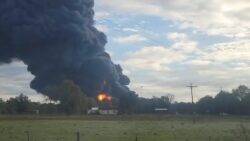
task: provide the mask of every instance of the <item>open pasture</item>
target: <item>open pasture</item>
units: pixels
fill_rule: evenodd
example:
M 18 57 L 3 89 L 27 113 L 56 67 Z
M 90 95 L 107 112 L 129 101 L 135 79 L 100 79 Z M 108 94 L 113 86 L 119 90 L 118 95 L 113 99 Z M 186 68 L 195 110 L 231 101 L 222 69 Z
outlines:
M 144 116 L 128 116 L 106 117 L 101 117 L 95 116 L 97 117 L 0 117 L 0 141 L 28 141 L 27 136 L 27 130 L 30 135 L 29 141 L 77 141 L 76 132 L 80 131 L 80 141 L 154 141 L 246 141 L 250 140 L 250 119 L 247 117 L 196 117 L 197 122 L 194 125 L 191 117 Z

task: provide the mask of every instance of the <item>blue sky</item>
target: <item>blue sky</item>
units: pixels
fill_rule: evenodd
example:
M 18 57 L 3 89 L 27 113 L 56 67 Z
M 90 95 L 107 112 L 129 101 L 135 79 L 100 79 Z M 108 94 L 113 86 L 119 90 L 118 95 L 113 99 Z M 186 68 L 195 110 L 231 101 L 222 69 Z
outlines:
M 192 82 L 200 86 L 195 90 L 196 100 L 205 95 L 215 95 L 220 89 L 229 90 L 236 87 L 240 84 L 250 85 L 250 0 L 219 0 L 221 1 L 213 0 L 209 1 L 203 0 L 125 0 L 95 0 L 96 23 L 96 27 L 107 35 L 108 39 L 107 50 L 111 55 L 113 60 L 123 66 L 124 72 L 130 77 L 131 81 L 130 87 L 134 90 L 141 96 L 148 97 L 165 95 L 169 93 L 174 94 L 177 101 L 190 101 L 189 89 L 185 86 Z M 10 65 L 6 65 L 0 66 L 0 96 L 4 98 L 17 95 L 20 92 L 28 94 L 33 100 L 42 101 L 43 97 L 29 88 L 29 83 L 34 77 L 26 71 L 26 66 L 20 62 L 15 62 Z

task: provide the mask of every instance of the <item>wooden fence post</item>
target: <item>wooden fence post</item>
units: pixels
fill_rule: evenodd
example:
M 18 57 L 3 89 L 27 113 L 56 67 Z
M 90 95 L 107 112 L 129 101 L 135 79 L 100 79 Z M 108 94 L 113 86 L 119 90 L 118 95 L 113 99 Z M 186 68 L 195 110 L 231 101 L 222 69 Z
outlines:
M 78 130 L 76 134 L 77 138 L 77 141 L 80 141 L 80 131 Z
M 138 136 L 136 135 L 135 141 L 138 141 Z
M 30 141 L 30 132 L 29 131 L 25 131 L 25 132 L 27 136 L 27 141 Z

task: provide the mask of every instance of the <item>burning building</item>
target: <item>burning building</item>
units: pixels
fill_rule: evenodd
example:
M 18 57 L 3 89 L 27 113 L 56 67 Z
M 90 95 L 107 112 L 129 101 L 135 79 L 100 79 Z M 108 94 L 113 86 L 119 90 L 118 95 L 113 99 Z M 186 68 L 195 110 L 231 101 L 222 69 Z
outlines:
M 92 114 L 109 115 L 117 115 L 118 113 L 118 108 L 116 104 L 115 106 L 115 98 L 113 98 L 109 95 L 105 93 L 101 93 L 97 96 L 98 106 L 99 107 L 92 107 L 89 111 L 88 109 L 88 114 Z
M 14 60 L 18 60 L 23 61 L 28 67 L 28 71 L 35 76 L 30 85 L 34 89 L 38 92 L 50 97 L 50 93 L 46 93 L 46 89 L 50 87 L 59 85 L 65 80 L 70 80 L 81 87 L 82 91 L 90 97 L 96 97 L 102 89 L 104 81 L 109 84 L 109 94 L 114 97 L 124 100 L 124 104 L 121 100 L 121 107 L 128 103 L 126 101 L 136 98 L 135 92 L 129 90 L 127 86 L 130 82 L 128 77 L 123 74 L 120 66 L 113 63 L 108 53 L 106 52 L 104 47 L 107 41 L 106 36 L 95 28 L 93 19 L 94 13 L 93 8 L 94 4 L 94 0 L 1 0 L 0 11 L 0 64 L 10 63 Z

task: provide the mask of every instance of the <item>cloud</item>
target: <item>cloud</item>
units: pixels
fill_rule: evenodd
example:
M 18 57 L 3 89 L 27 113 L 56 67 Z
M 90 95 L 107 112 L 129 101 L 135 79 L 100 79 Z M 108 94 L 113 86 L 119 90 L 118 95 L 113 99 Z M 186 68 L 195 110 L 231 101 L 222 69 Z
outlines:
M 168 66 L 167 65 L 174 62 L 178 62 L 184 60 L 185 58 L 185 56 L 178 52 L 174 51 L 171 49 L 161 46 L 148 46 L 150 47 L 145 47 L 140 50 L 130 54 L 127 58 L 129 58 L 123 62 L 129 68 L 145 70 L 160 71 L 165 71 L 169 70 Z
M 204 56 L 201 58 L 205 60 L 210 60 L 210 61 L 223 63 L 236 61 L 238 62 L 247 61 L 245 62 L 250 62 L 250 40 L 240 40 L 242 41 L 238 41 L 227 43 L 221 43 L 213 45 L 210 47 L 204 52 Z
M 2 65 L 0 67 L 0 91 L 0 98 L 6 99 L 10 97 L 14 97 L 20 94 L 20 93 L 24 93 L 24 94 L 32 97 L 36 99 L 31 99 L 37 101 L 39 96 L 37 96 L 37 94 L 34 90 L 30 89 L 29 82 L 35 77 L 27 71 L 27 67 L 23 62 L 17 61 L 14 62 L 10 64 Z
M 199 54 L 194 53 L 190 54 L 175 49 L 175 42 L 174 42 L 172 46 L 167 47 L 161 46 L 153 46 L 145 47 L 133 53 L 130 53 L 127 58 L 122 64 L 130 73 L 129 75 L 132 81 L 131 87 L 140 94 L 147 97 L 154 96 L 152 95 L 159 96 L 168 93 L 176 94 L 176 100 L 181 101 L 188 101 L 190 100 L 188 96 L 189 92 L 185 86 L 192 82 L 199 85 L 196 92 L 196 100 L 206 95 L 210 95 L 214 96 L 219 91 L 221 87 L 225 90 L 229 91 L 241 84 L 250 84 L 250 47 L 249 40 L 240 41 L 234 41 L 226 43 L 222 43 L 214 44 L 206 48 L 200 48 L 195 50 L 199 52 Z M 167 37 L 173 41 L 181 42 L 188 39 L 187 34 L 177 33 L 169 33 Z
M 174 42 L 174 43 L 171 48 L 175 50 L 180 51 L 184 53 L 194 53 L 194 52 L 198 53 L 199 51 L 197 46 L 197 42 L 195 41 L 190 40 L 188 36 L 184 33 L 172 32 L 174 33 L 168 33 L 167 36 L 168 39 Z
M 190 101 L 189 96 L 189 91 L 185 86 L 191 82 L 195 83 L 199 86 L 195 92 L 197 99 L 205 95 L 214 95 L 219 91 L 221 86 L 226 90 L 230 90 L 240 84 L 250 84 L 250 40 L 250 0 L 237 0 L 239 1 L 229 0 L 210 1 L 202 0 L 197 1 L 189 0 L 176 0 L 172 1 L 168 0 L 125 0 L 96 0 L 96 4 L 100 5 L 104 9 L 109 12 L 115 13 L 121 17 L 129 17 L 133 18 L 146 16 L 147 19 L 152 19 L 149 23 L 158 24 L 173 29 L 178 32 L 161 31 L 160 36 L 165 34 L 166 38 L 171 44 L 160 46 L 146 46 L 141 49 L 131 53 L 121 62 L 125 69 L 128 73 L 132 81 L 131 87 L 143 96 L 149 97 L 153 95 L 163 95 L 168 92 L 176 94 L 177 100 Z M 206 35 L 206 41 L 209 42 L 209 46 L 200 46 L 203 42 L 203 38 L 194 41 L 191 34 L 195 34 L 195 36 Z M 224 42 L 217 39 L 215 44 L 210 37 L 224 37 L 231 40 Z M 151 17 L 161 18 L 167 24 L 159 23 Z M 123 31 L 133 33 L 132 29 L 123 28 Z M 147 42 L 154 42 L 148 37 Z M 152 33 L 158 33 L 153 28 Z M 139 34 L 142 31 L 134 32 Z M 158 41 L 156 45 L 161 45 Z M 138 27 L 143 29 L 145 27 Z M 124 27 L 128 27 L 126 24 Z
M 99 24 L 98 23 L 95 27 L 100 31 L 105 32 L 103 33 L 108 33 L 109 31 L 109 30 L 108 26 Z
M 95 15 L 95 20 L 101 20 L 109 18 L 111 15 L 111 14 L 105 11 L 98 11 L 100 12 L 96 12 Z
M 206 60 L 194 59 L 195 60 L 191 60 L 185 63 L 188 65 L 195 66 L 206 66 L 210 64 L 211 64 L 211 62 Z
M 122 30 L 126 32 L 135 32 L 135 33 L 139 32 L 139 30 L 134 28 L 123 28 Z
M 102 5 L 108 9 L 116 10 L 116 12 L 126 12 L 127 14 L 138 15 L 146 15 L 155 16 L 170 20 L 174 22 L 178 22 L 181 23 L 181 28 L 185 28 L 192 27 L 209 35 L 218 35 L 230 37 L 241 38 L 248 38 L 250 35 L 250 31 L 249 27 L 250 23 L 250 0 L 240 0 L 236 1 L 230 0 L 211 1 L 203 0 L 198 1 L 188 0 L 177 0 L 173 1 L 167 0 L 139 0 L 141 1 L 129 0 L 124 1 L 122 0 L 97 0 L 99 5 Z
M 134 35 L 127 36 L 114 38 L 114 41 L 118 43 L 125 44 L 137 43 L 145 41 L 147 41 L 147 38 L 138 34 L 134 34 Z
M 172 32 L 173 33 L 168 33 L 167 36 L 167 38 L 173 41 L 177 41 L 175 42 L 179 41 L 188 40 L 188 36 L 184 33 Z

